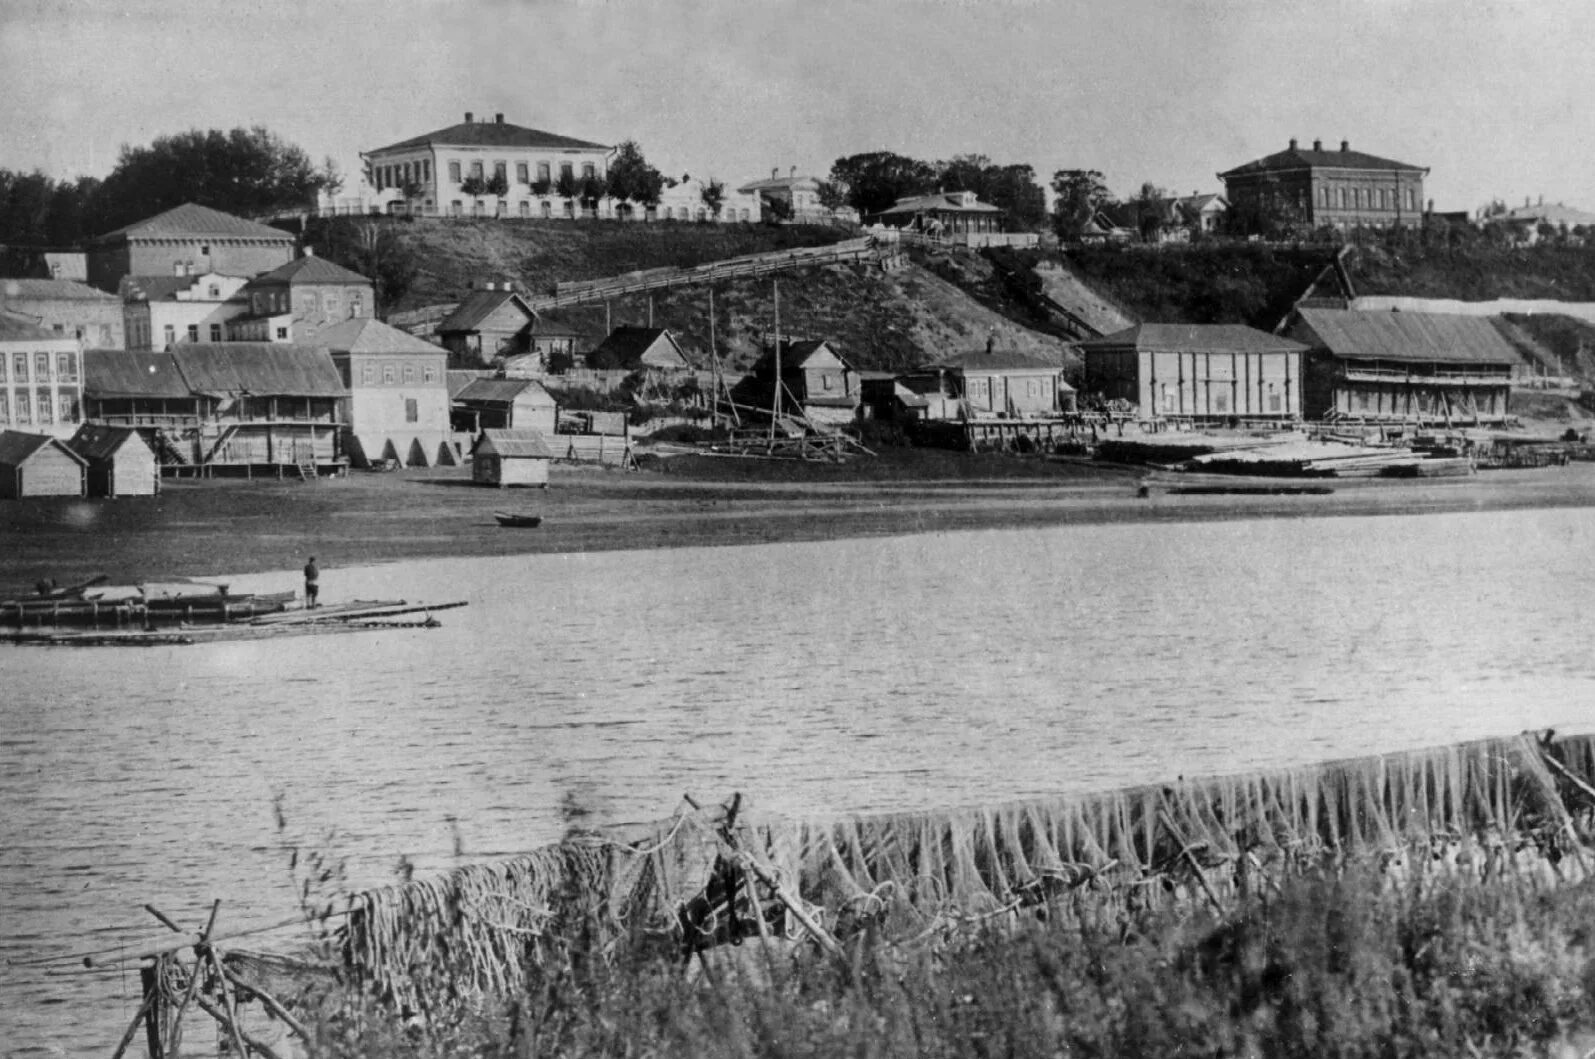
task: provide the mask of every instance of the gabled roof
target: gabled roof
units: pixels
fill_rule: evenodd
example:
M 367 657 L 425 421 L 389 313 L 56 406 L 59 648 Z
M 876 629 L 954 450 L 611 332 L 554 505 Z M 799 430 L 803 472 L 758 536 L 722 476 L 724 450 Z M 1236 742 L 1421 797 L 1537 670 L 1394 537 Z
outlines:
M 1516 222 L 1548 223 L 1554 225 L 1565 225 L 1570 228 L 1595 224 L 1595 215 L 1558 203 L 1549 205 L 1540 204 L 1515 208 L 1502 215 L 1504 219 Z M 1486 220 L 1503 219 L 1499 217 Z
M 263 286 L 272 286 L 308 284 L 335 284 L 372 286 L 372 281 L 366 277 L 326 259 L 310 255 L 304 255 L 252 279 L 244 289 L 248 290 Z
M 1308 348 L 1293 340 L 1237 324 L 1178 324 L 1144 323 L 1104 336 L 1084 340 L 1076 343 L 1082 351 L 1133 349 L 1139 351 L 1162 352 L 1275 352 L 1296 353 L 1303 352 Z
M 1457 362 L 1511 366 L 1520 363 L 1521 358 L 1488 317 L 1416 312 L 1385 312 L 1303 308 L 1297 311 L 1297 329 L 1304 326 L 1311 334 L 1301 334 L 1302 339 L 1340 358 L 1432 362 Z
M 115 295 L 90 287 L 84 283 L 67 279 L 0 279 L 0 302 L 8 300 L 41 300 L 107 302 L 114 303 L 118 301 Z
M 1055 373 L 1061 372 L 1061 368 L 1040 358 L 1016 352 L 975 350 L 970 352 L 953 354 L 929 365 L 936 369 L 968 371 L 992 370 L 1005 371 L 1030 370 L 1042 370 Z
M 534 429 L 521 429 L 487 428 L 482 431 L 482 440 L 490 442 L 494 451 L 500 456 L 542 458 L 552 459 L 553 454 L 541 433 Z
M 316 345 L 326 347 L 331 353 L 430 354 L 445 354 L 444 349 L 372 318 L 354 318 L 317 330 L 314 336 Z
M 0 432 L 0 465 L 15 467 L 20 465 L 40 450 L 52 445 L 58 447 L 81 466 L 85 463 L 84 459 L 63 443 L 52 436 L 5 430 Z
M 181 343 L 169 350 L 192 392 L 216 396 L 261 395 L 315 397 L 340 397 L 348 394 L 326 348 L 285 343 L 249 342 Z
M 1247 163 L 1218 175 L 1223 179 L 1239 176 L 1315 168 L 1397 171 L 1427 173 L 1429 169 L 1355 151 L 1348 150 L 1313 150 L 1297 148 L 1292 140 L 1292 145 L 1285 150 Z
M 472 370 L 445 370 L 445 377 L 451 401 L 455 399 L 469 384 L 480 378 L 489 378 L 490 374 L 482 371 Z
M 192 394 L 171 352 L 141 352 L 91 349 L 83 352 L 83 389 L 86 396 L 98 398 L 189 398 Z
M 562 135 L 503 122 L 464 122 L 394 143 L 365 153 L 372 154 L 423 147 L 429 145 L 498 147 L 561 150 L 610 150 L 609 146 Z
M 645 357 L 651 357 L 653 366 L 669 366 L 660 361 L 668 361 L 683 367 L 690 366 L 678 342 L 668 330 L 624 325 L 614 329 L 587 358 L 589 366 L 598 369 L 632 369 L 645 365 Z
M 129 427 L 119 427 L 90 423 L 81 425 L 68 443 L 69 447 L 87 462 L 112 458 L 125 445 L 134 440 L 141 445 L 145 445 L 137 430 Z
M 892 206 L 880 212 L 880 216 L 926 212 L 979 213 L 1000 213 L 1000 209 L 996 206 L 973 199 L 966 201 L 966 192 L 946 192 L 900 199 Z
M 474 290 L 438 326 L 438 333 L 470 332 L 476 330 L 481 322 L 502 307 L 506 302 L 513 301 L 531 321 L 538 316 L 518 292 L 501 290 Z
M 824 339 L 805 339 L 803 340 L 784 340 L 779 344 L 783 370 L 802 366 L 823 349 L 841 362 L 843 367 L 851 370 L 851 366 L 841 354 Z M 774 370 L 775 349 L 769 349 L 761 355 L 755 365 L 755 371 L 769 372 Z
M 820 182 L 816 177 L 805 175 L 787 175 L 757 180 L 740 185 L 736 190 L 740 193 L 753 193 L 769 190 L 817 189 Z
M 294 243 L 294 237 L 285 231 L 193 203 L 187 203 L 98 237 L 95 242 L 105 241 L 114 237 L 219 236 L 265 239 L 288 244 Z
M 40 326 L 34 319 L 17 313 L 0 310 L 0 341 L 37 341 L 62 339 L 67 336 L 54 334 Z
M 555 403 L 552 397 L 539 382 L 529 379 L 478 378 L 472 380 L 452 395 L 452 400 L 459 403 L 510 404 L 527 394 L 539 406 L 551 406 Z

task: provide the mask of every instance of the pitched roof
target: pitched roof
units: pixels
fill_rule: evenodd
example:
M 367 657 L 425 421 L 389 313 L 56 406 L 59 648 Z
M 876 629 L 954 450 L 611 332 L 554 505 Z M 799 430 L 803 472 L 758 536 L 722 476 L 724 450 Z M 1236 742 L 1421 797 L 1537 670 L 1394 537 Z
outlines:
M 291 244 L 295 238 L 285 231 L 193 203 L 187 203 L 118 229 L 99 237 L 95 242 L 107 240 L 117 236 L 222 236 L 264 239 Z
M 170 352 L 140 352 L 90 349 L 83 352 L 83 387 L 85 395 L 98 398 L 189 398 L 192 393 Z
M 328 260 L 312 255 L 303 255 L 251 280 L 247 287 L 305 284 L 337 284 L 371 286 L 373 281 L 362 275 Z
M 52 436 L 8 430 L 0 431 L 0 465 L 16 467 L 40 450 L 51 445 L 59 447 L 81 465 L 85 462 L 83 458 Z
M 33 341 L 61 339 L 65 336 L 55 334 L 42 328 L 35 320 L 17 313 L 0 310 L 0 341 Z
M 317 330 L 314 336 L 316 346 L 323 346 L 333 353 L 431 354 L 444 354 L 444 349 L 372 318 L 354 318 Z
M 1430 361 L 1509 365 L 1519 364 L 1521 357 L 1487 317 L 1415 312 L 1383 312 L 1304 308 L 1298 310 L 1298 321 L 1312 332 L 1314 344 L 1341 358 L 1411 361 Z
M 67 279 L 0 279 L 0 301 L 11 300 L 65 300 L 115 303 L 119 300 L 115 295 L 90 287 L 85 283 Z
M 658 343 L 665 342 L 675 358 L 683 365 L 687 364 L 686 358 L 678 343 L 668 330 L 636 326 L 624 325 L 616 328 L 587 357 L 589 365 L 598 369 L 619 369 L 636 368 L 644 363 L 644 357 L 655 349 Z
M 464 403 L 494 403 L 511 404 L 529 390 L 533 390 L 532 397 L 540 404 L 554 404 L 553 398 L 537 381 L 529 379 L 506 379 L 477 377 L 452 395 L 452 400 Z
M 1595 215 L 1558 203 L 1550 205 L 1534 205 L 1515 208 L 1506 212 L 1504 218 L 1513 221 L 1524 221 L 1572 227 L 1595 224 Z
M 179 343 L 170 351 L 191 391 L 209 395 L 260 395 L 322 397 L 340 397 L 348 394 L 326 348 L 285 343 L 249 342 L 222 343 Z
M 813 176 L 801 175 L 787 175 L 757 180 L 740 185 L 736 190 L 740 193 L 752 193 L 764 190 L 790 190 L 798 188 L 811 189 L 818 188 L 820 181 Z
M 1220 179 L 1251 174 L 1315 168 L 1327 168 L 1396 171 L 1428 172 L 1428 168 L 1408 164 L 1356 151 L 1342 150 L 1300 149 L 1293 144 L 1286 149 L 1219 174 Z
M 458 146 L 507 147 L 538 149 L 609 150 L 610 146 L 504 122 L 464 122 L 394 143 L 365 153 L 371 154 L 422 147 L 430 145 Z
M 851 368 L 844 357 L 824 339 L 804 339 L 802 340 L 782 340 L 779 347 L 784 369 L 800 366 L 824 348 L 842 362 L 844 368 Z M 761 354 L 754 366 L 756 371 L 773 371 L 775 351 L 772 347 Z
M 953 354 L 931 364 L 932 368 L 966 370 L 974 369 L 1013 370 L 1042 369 L 1053 372 L 1061 371 L 1059 366 L 1033 356 L 1016 352 L 975 350 L 970 352 Z
M 490 377 L 490 373 L 474 370 L 445 370 L 445 377 L 451 401 L 455 399 L 470 383 L 480 378 Z
M 68 443 L 69 447 L 85 460 L 91 462 L 112 457 L 133 438 L 144 444 L 137 430 L 129 427 L 119 427 L 90 423 L 83 423 Z
M 509 301 L 513 299 L 530 320 L 538 317 L 520 294 L 514 291 L 496 290 L 474 290 L 438 325 L 438 333 L 475 331 L 481 322 Z
M 1077 344 L 1082 351 L 1132 349 L 1143 351 L 1185 352 L 1303 352 L 1307 347 L 1293 340 L 1237 324 L 1182 324 L 1144 323 L 1107 335 L 1081 341 Z
M 946 192 L 900 199 L 892 206 L 882 211 L 879 215 L 907 214 L 931 211 L 962 213 L 1000 213 L 999 207 L 977 200 L 965 202 L 965 192 Z
M 552 459 L 553 454 L 541 433 L 534 429 L 525 429 L 487 428 L 482 431 L 485 440 L 491 441 L 493 448 L 500 456 L 545 458 Z

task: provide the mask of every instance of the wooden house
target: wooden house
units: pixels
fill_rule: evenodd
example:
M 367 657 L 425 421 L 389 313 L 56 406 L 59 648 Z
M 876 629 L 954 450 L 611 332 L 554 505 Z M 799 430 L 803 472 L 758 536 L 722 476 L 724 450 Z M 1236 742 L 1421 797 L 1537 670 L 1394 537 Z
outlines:
M 755 364 L 754 372 L 765 390 L 774 389 L 776 364 L 779 359 L 782 408 L 790 410 L 793 403 L 811 421 L 844 426 L 857 418 L 861 397 L 861 377 L 825 340 L 782 340 L 778 359 L 773 347 Z
M 945 392 L 957 397 L 959 417 L 967 419 L 998 418 L 1012 419 L 1056 417 L 1075 408 L 1075 391 L 1064 380 L 1060 366 L 1026 354 L 993 350 L 988 346 L 987 350 L 954 355 L 929 366 L 928 370 L 943 376 Z
M 534 337 L 538 316 L 522 295 L 511 289 L 509 283 L 488 282 L 480 289 L 474 290 L 438 325 L 437 333 L 444 347 L 456 357 L 456 363 L 491 365 L 512 357 L 534 352 Z
M 529 379 L 504 379 L 479 377 L 471 379 L 456 391 L 451 401 L 451 420 L 454 431 L 476 435 L 487 429 L 529 429 L 551 435 L 556 431 L 558 409 L 554 398 L 540 383 Z
M 44 329 L 34 319 L 0 309 L 0 429 L 13 429 L 68 438 L 82 420 L 82 385 L 80 344 L 76 338 Z
M 645 371 L 651 373 L 685 372 L 691 370 L 691 364 L 678 341 L 668 330 L 646 327 L 624 325 L 614 329 L 587 357 L 587 366 L 595 370 Z
M 865 372 L 861 380 L 861 415 L 879 420 L 900 423 L 933 420 L 953 420 L 959 417 L 959 401 L 940 372 L 924 372 L 901 374 L 886 372 Z
M 87 423 L 82 425 L 68 444 L 86 463 L 86 493 L 92 497 L 151 496 L 159 491 L 160 470 L 155 454 L 137 430 L 129 427 L 116 427 Z
M 474 448 L 472 468 L 472 478 L 475 483 L 499 487 L 516 486 L 547 486 L 553 454 L 540 431 L 533 429 L 505 429 L 489 428 L 482 431 Z
M 1084 360 L 1084 390 L 1105 399 L 1128 402 L 1142 419 L 1167 418 L 1201 420 L 1240 418 L 1287 421 L 1301 418 L 1303 358 L 1307 348 L 1301 343 L 1241 325 L 1221 324 L 1141 324 L 1078 344 Z
M 996 206 L 979 201 L 977 194 L 971 191 L 954 191 L 903 197 L 884 211 L 864 217 L 865 223 L 915 230 L 934 236 L 994 233 L 1002 231 L 1002 211 Z
M 84 496 L 86 462 L 61 439 L 47 435 L 5 430 L 0 432 L 0 498 L 7 499 L 59 496 Z
M 1309 347 L 1303 383 L 1303 410 L 1308 419 L 1341 419 L 1422 424 L 1496 424 L 1508 418 L 1512 378 L 1522 359 L 1488 317 L 1414 312 L 1365 312 L 1319 308 L 1300 308 L 1292 316 L 1285 333 Z

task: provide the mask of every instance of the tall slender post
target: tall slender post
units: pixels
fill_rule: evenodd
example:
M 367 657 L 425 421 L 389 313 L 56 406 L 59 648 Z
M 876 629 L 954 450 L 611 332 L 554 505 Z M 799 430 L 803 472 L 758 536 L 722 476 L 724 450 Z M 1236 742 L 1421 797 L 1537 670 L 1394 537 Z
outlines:
M 774 383 L 769 441 L 773 444 L 777 422 L 781 413 L 782 372 L 779 291 L 777 279 L 772 279 L 772 285 L 774 309 Z
M 719 426 L 720 373 L 716 341 L 716 321 L 713 288 L 710 284 L 708 291 L 710 342 L 710 347 L 712 367 L 712 384 L 713 390 L 711 420 L 713 426 Z

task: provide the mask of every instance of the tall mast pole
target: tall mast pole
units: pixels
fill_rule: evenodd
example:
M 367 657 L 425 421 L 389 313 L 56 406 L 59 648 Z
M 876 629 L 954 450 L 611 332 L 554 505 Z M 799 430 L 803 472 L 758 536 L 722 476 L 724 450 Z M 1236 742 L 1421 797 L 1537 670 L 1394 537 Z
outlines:
M 781 365 L 781 347 L 778 280 L 772 278 L 774 308 L 774 386 L 770 432 L 770 438 L 773 443 L 776 429 L 776 422 L 780 415 L 781 409 L 782 370 Z
M 721 379 L 716 340 L 716 324 L 713 286 L 710 284 L 708 292 L 711 360 L 712 364 L 712 385 L 713 389 L 711 423 L 716 428 L 719 424 L 720 383 Z

